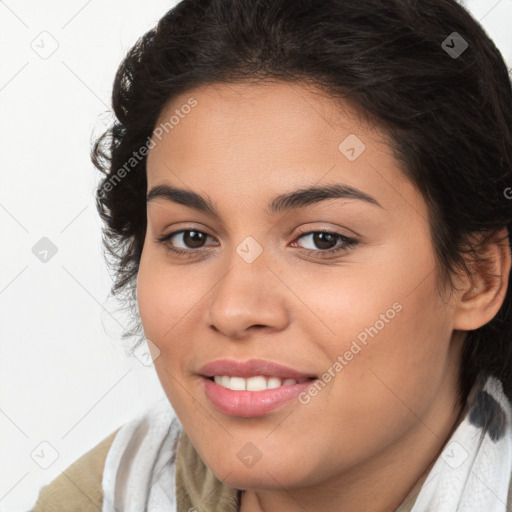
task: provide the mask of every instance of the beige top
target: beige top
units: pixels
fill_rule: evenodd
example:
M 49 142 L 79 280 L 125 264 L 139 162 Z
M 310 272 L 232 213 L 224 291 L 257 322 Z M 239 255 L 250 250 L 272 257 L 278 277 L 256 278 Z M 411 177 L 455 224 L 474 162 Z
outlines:
M 117 429 L 97 445 L 74 462 L 49 484 L 42 488 L 32 512 L 53 512 L 57 511 L 76 512 L 101 512 L 103 498 L 102 481 L 104 465 L 108 452 L 118 430 Z M 240 491 L 224 484 L 216 478 L 199 456 L 185 432 L 181 432 L 176 461 L 176 495 L 178 512 L 187 512 L 192 508 L 199 512 L 238 512 L 240 495 Z M 395 512 L 410 512 L 426 477 L 422 477 L 414 486 Z M 512 510 L 512 480 L 511 478 L 508 494 L 507 507 Z

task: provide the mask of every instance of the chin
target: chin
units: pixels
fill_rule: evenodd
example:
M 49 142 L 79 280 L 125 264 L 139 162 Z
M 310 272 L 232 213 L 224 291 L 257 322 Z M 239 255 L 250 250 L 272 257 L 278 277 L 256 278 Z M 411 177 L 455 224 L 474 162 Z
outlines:
M 252 468 L 243 470 L 234 470 L 231 468 L 231 473 L 221 480 L 221 474 L 213 471 L 214 475 L 225 484 L 236 489 L 252 491 L 273 490 L 280 490 L 284 487 L 288 488 L 295 487 L 292 483 L 288 481 L 290 474 L 286 475 L 286 479 L 281 478 L 281 476 L 272 471 L 268 472 L 264 470 Z
M 306 487 L 312 483 L 312 479 L 320 477 L 319 472 L 314 472 L 312 468 L 308 468 L 304 466 L 300 468 L 289 464 L 289 458 L 284 457 L 268 458 L 265 462 L 263 458 L 250 467 L 246 467 L 235 455 L 234 459 L 230 457 L 223 457 L 221 463 L 219 458 L 215 458 L 213 463 L 205 462 L 217 479 L 221 480 L 224 484 L 237 489 L 256 491 L 261 490 L 280 490 L 284 487 L 288 489 Z

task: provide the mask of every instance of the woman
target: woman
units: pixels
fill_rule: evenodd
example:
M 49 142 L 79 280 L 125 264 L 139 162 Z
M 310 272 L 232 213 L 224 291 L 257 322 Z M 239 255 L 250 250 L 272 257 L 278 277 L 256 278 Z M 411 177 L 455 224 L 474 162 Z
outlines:
M 118 70 L 112 100 L 117 122 L 93 147 L 93 161 L 106 174 L 97 191 L 98 210 L 106 224 L 104 238 L 116 276 L 113 293 L 125 293 L 133 308 L 137 348 L 146 342 L 167 400 L 110 435 L 43 491 L 35 511 L 84 502 L 77 510 L 130 511 L 414 511 L 501 511 L 511 505 L 512 439 L 512 330 L 510 229 L 512 218 L 512 89 L 502 56 L 477 22 L 454 0 L 293 0 L 183 0 L 133 47 Z

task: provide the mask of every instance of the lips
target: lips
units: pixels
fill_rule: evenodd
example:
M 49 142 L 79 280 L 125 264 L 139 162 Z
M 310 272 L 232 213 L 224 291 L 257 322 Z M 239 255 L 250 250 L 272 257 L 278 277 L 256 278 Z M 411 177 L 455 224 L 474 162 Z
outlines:
M 311 374 L 305 373 L 283 365 L 263 360 L 252 360 L 244 362 L 223 359 L 211 362 L 201 368 L 199 372 L 202 378 L 203 389 L 206 397 L 217 410 L 229 416 L 248 417 L 262 417 L 294 400 L 301 392 L 305 391 L 316 377 Z

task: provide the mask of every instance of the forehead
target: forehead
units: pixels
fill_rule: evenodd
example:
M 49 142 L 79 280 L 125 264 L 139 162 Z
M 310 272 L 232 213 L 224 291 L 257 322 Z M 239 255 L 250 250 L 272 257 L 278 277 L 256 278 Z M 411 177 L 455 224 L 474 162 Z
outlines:
M 375 196 L 381 196 L 380 203 L 392 202 L 416 192 L 400 170 L 400 164 L 394 157 L 388 144 L 386 134 L 348 103 L 333 99 L 324 92 L 311 86 L 297 83 L 263 81 L 213 84 L 192 89 L 174 98 L 164 106 L 155 128 L 162 127 L 160 138 L 153 135 L 154 147 L 149 151 L 147 166 L 149 188 L 163 182 L 169 182 L 186 187 L 222 191 L 237 189 L 237 194 L 255 194 L 256 186 L 261 193 L 319 184 L 337 182 L 363 189 Z
M 336 100 L 323 91 L 310 84 L 263 80 L 257 82 L 245 81 L 233 83 L 212 84 L 193 89 L 173 98 L 164 106 L 156 126 L 163 126 L 174 117 L 172 130 L 176 144 L 189 142 L 191 133 L 204 144 L 221 142 L 232 146 L 244 136 L 246 151 L 251 145 L 259 149 L 263 143 L 271 150 L 277 148 L 284 150 L 294 146 L 299 138 L 301 147 L 316 146 L 320 143 L 329 144 L 336 142 L 342 134 L 357 133 L 368 141 L 386 142 L 385 134 L 364 120 L 361 111 L 347 102 Z M 193 98 L 195 105 L 191 110 L 187 106 Z

